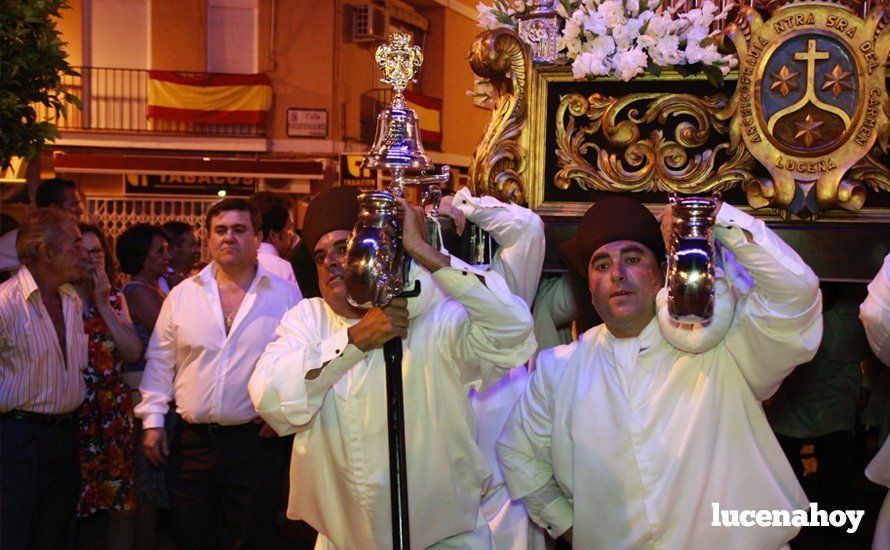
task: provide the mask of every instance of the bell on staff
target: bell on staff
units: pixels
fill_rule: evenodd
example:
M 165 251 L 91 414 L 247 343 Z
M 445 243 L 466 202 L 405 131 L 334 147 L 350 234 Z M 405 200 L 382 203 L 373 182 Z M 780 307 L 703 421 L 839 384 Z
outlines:
M 423 171 L 433 169 L 433 164 L 425 152 L 421 142 L 417 117 L 412 108 L 392 106 L 383 110 L 378 116 L 375 139 L 373 145 L 363 161 L 362 168 L 383 169 L 402 168 L 408 170 L 418 170 Z

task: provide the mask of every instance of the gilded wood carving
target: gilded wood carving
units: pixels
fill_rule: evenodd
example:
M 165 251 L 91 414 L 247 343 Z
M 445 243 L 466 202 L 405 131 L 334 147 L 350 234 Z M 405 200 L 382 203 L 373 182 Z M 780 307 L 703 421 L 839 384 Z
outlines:
M 673 191 L 683 193 L 701 193 L 721 191 L 751 179 L 752 158 L 731 145 L 727 137 L 732 109 L 726 95 L 719 94 L 702 97 L 688 94 L 638 93 L 615 98 L 594 94 L 588 97 L 577 94 L 569 94 L 561 98 L 556 115 L 555 128 L 560 169 L 557 173 L 554 184 L 562 190 L 575 183 L 585 189 L 624 192 L 657 191 Z M 729 155 L 719 167 L 714 164 L 722 152 Z
M 473 44 L 470 59 L 471 66 L 476 74 L 490 81 L 494 91 L 494 106 L 491 118 L 482 138 L 475 148 L 469 174 L 470 183 L 475 193 L 483 193 L 521 204 L 527 202 L 524 176 L 526 149 L 523 145 L 523 132 L 526 122 L 527 96 L 527 74 L 531 67 L 531 59 L 528 50 L 515 33 L 504 29 L 498 29 L 480 34 Z

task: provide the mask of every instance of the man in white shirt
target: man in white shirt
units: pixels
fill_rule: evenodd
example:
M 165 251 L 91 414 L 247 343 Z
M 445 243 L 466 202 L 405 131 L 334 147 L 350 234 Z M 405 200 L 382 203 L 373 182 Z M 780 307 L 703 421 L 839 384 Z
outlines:
M 268 273 L 256 260 L 260 223 L 258 213 L 244 199 L 228 199 L 214 205 L 207 214 L 211 262 L 204 270 L 175 286 L 163 304 L 145 355 L 147 364 L 139 389 L 143 399 L 134 411 L 143 420 L 143 452 L 153 464 L 159 464 L 168 453 L 167 483 L 176 539 L 181 548 L 199 548 L 225 546 L 267 548 L 274 544 L 275 500 L 285 462 L 277 437 L 257 416 L 247 391 L 247 384 L 257 362 L 285 312 L 297 303 L 291 284 Z M 162 425 L 171 399 L 182 418 L 172 442 L 168 442 Z
M 12 550 L 31 548 L 75 548 L 75 511 L 80 488 L 79 458 L 77 452 L 77 411 L 86 395 L 83 371 L 87 364 L 88 343 L 83 324 L 81 299 L 70 283 L 82 277 L 79 264 L 84 258 L 80 232 L 72 215 L 55 208 L 42 208 L 31 213 L 23 222 L 18 233 L 17 256 L 24 263 L 15 275 L 0 286 L 0 548 Z
M 316 548 L 384 548 L 392 546 L 383 344 L 396 335 L 404 340 L 404 388 L 407 477 L 411 543 L 412 547 L 485 548 L 494 545 L 486 521 L 480 510 L 480 500 L 491 475 L 484 456 L 476 443 L 473 414 L 467 399 L 467 386 L 483 386 L 501 377 L 509 368 L 522 364 L 535 348 L 528 306 L 510 293 L 502 278 L 493 272 L 478 272 L 437 251 L 424 241 L 425 221 L 422 212 L 405 204 L 404 247 L 418 265 L 412 268 L 412 279 L 421 277 L 423 291 L 417 299 L 396 298 L 389 307 L 360 310 L 348 304 L 343 276 L 343 262 L 347 239 L 359 213 L 354 189 L 337 188 L 319 195 L 309 206 L 302 236 L 314 255 L 322 297 L 305 300 L 284 317 L 275 342 L 268 347 L 250 382 L 250 392 L 258 411 L 280 434 L 296 433 L 292 457 L 289 517 L 306 521 L 320 532 Z
M 881 269 L 875 278 L 868 286 L 868 295 L 860 308 L 860 318 L 863 323 L 870 346 L 874 353 L 885 365 L 890 366 L 890 253 L 885 258 Z M 890 488 L 890 438 L 888 438 L 866 469 L 866 476 L 874 482 Z M 872 545 L 873 550 L 887 548 L 890 543 L 890 494 L 888 494 L 879 513 Z
M 293 268 L 285 258 L 291 250 L 295 237 L 293 218 L 288 204 L 285 199 L 270 192 L 261 192 L 253 195 L 248 201 L 259 211 L 262 222 L 262 241 L 258 249 L 258 261 L 269 272 L 291 282 L 297 286 Z
M 59 178 L 53 178 L 41 182 L 35 194 L 35 204 L 37 208 L 54 208 L 71 213 L 77 219 L 84 213 L 80 199 L 80 193 L 76 183 L 71 180 Z M 0 272 L 13 271 L 17 270 L 21 264 L 16 250 L 17 228 L 0 236 Z
M 612 197 L 596 203 L 584 217 L 577 233 L 581 265 L 586 265 L 592 301 L 604 323 L 589 330 L 576 342 L 540 353 L 530 385 L 514 409 L 496 446 L 511 496 L 523 499 L 531 517 L 556 537 L 564 537 L 580 548 L 779 548 L 796 535 L 799 526 L 743 527 L 737 522 L 741 511 L 806 509 L 808 503 L 760 408 L 794 367 L 813 358 L 822 336 L 821 303 L 817 278 L 796 253 L 761 222 L 725 203 L 719 208 L 714 233 L 754 279 L 755 287 L 738 301 L 730 328 L 716 345 L 703 353 L 685 353 L 664 340 L 656 316 L 656 295 L 665 282 L 661 264 L 665 248 L 659 224 L 644 206 L 630 198 Z M 737 521 L 729 526 L 718 525 L 726 511 L 735 511 Z M 665 234 L 669 234 L 671 215 L 666 215 Z

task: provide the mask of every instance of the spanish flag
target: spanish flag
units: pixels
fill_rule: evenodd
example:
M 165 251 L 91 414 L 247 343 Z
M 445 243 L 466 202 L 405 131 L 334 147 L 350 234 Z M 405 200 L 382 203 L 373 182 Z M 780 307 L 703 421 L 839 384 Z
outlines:
M 442 105 L 442 100 L 406 90 L 403 93 L 405 100 L 406 106 L 414 110 L 417 115 L 420 132 L 420 137 L 425 145 L 440 145 L 442 141 L 441 123 Z
M 148 95 L 148 118 L 186 122 L 225 124 L 263 124 L 272 103 L 271 82 L 266 74 L 242 74 L 186 73 L 150 70 L 149 74 Z

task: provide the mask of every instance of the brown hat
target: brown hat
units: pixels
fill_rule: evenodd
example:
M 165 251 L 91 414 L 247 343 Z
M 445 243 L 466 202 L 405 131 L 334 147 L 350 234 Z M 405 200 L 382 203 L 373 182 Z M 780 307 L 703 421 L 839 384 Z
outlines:
M 352 187 L 340 186 L 322 192 L 311 201 L 306 211 L 301 236 L 310 255 L 314 252 L 316 244 L 325 234 L 335 230 L 352 230 L 358 218 L 359 213 L 358 190 Z
M 665 249 L 659 222 L 651 212 L 637 200 L 626 197 L 617 196 L 603 199 L 594 204 L 583 217 L 575 237 L 559 246 L 570 267 L 577 273 L 586 277 L 588 264 L 595 251 L 602 246 L 614 241 L 627 240 L 638 242 L 651 250 L 659 262 L 664 259 Z

